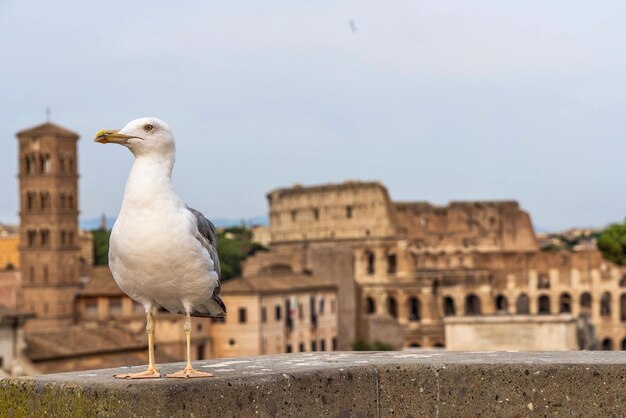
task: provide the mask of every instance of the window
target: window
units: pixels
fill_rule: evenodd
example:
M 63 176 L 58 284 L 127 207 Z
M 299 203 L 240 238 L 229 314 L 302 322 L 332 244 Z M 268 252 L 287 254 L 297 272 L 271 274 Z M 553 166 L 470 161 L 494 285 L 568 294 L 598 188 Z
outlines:
M 367 266 L 366 270 L 368 275 L 373 275 L 375 272 L 375 255 L 372 251 L 367 251 L 366 254 L 366 260 Z
M 320 212 L 318 208 L 314 208 L 313 210 L 314 218 L 316 221 L 319 220 L 320 216 Z
M 229 346 L 233 347 L 234 345 L 235 347 L 236 342 L 235 340 L 231 338 L 228 342 Z
M 60 239 L 61 245 L 66 245 L 66 231 L 64 230 L 62 230 L 60 234 Z
M 611 314 L 611 294 L 608 292 L 604 292 L 601 298 L 600 315 L 604 317 L 609 317 Z
M 319 314 L 322 315 L 324 314 L 325 306 L 325 300 L 324 298 L 320 298 Z
M 41 246 L 44 247 L 48 247 L 50 243 L 49 240 L 49 231 L 47 230 L 44 230 L 40 231 L 40 236 Z
M 59 156 L 59 169 L 60 173 L 64 173 L 66 169 L 65 166 L 65 161 L 63 157 L 61 156 Z
M 335 351 L 338 349 L 338 341 L 337 337 L 333 337 L 332 340 L 332 350 Z
M 372 297 L 366 297 L 365 310 L 367 314 L 371 314 L 375 313 L 376 309 L 376 305 L 374 300 Z
M 196 356 L 196 360 L 203 360 L 205 357 L 205 344 L 203 343 L 199 344 L 198 345 L 196 351 L 197 351 Z
M 292 353 L 292 346 L 289 344 L 287 344 L 286 347 L 285 352 L 288 353 Z
M 276 305 L 275 308 L 275 319 L 276 321 L 280 321 L 282 317 L 281 305 Z
M 444 315 L 447 316 L 452 316 L 456 315 L 455 308 L 455 303 L 453 298 L 449 296 L 448 296 L 444 298 Z
M 390 295 L 387 299 L 387 313 L 394 318 L 397 318 L 398 313 L 397 308 L 397 303 L 395 298 L 391 296 Z
M 620 318 L 622 322 L 626 322 L 626 294 L 622 294 L 620 297 Z
M 315 341 L 311 341 L 311 351 L 315 352 L 316 350 L 317 352 L 317 342 Z
M 317 326 L 317 319 L 316 304 L 316 300 L 314 296 L 311 296 L 309 300 L 310 316 L 310 321 L 312 326 Z
M 326 351 L 326 342 L 323 338 L 321 341 L 320 339 L 320 351 Z
M 72 194 L 71 194 L 69 195 L 68 196 L 68 209 L 73 209 L 74 207 L 74 198 Z
M 544 273 L 539 273 L 538 277 L 537 288 L 540 289 L 549 289 L 550 287 L 550 278 L 548 274 Z
M 580 305 L 582 310 L 590 310 L 592 306 L 592 298 L 590 293 L 586 292 L 581 295 L 580 300 Z
M 305 345 L 304 343 L 300 343 L 299 346 L 299 350 L 300 352 L 304 352 L 305 350 Z
M 45 174 L 49 174 L 51 171 L 51 163 L 50 156 L 46 154 L 44 158 L 43 170 Z
M 238 317 L 239 323 L 246 323 L 247 321 L 247 313 L 246 308 L 239 308 L 238 313 Z
M 70 231 L 68 235 L 68 241 L 69 245 L 73 245 L 74 243 L 74 232 L 72 231 Z
M 44 266 L 43 269 L 43 279 L 44 283 L 48 283 L 49 273 L 48 266 Z
M 421 319 L 421 305 L 420 300 L 416 297 L 411 297 L 409 300 L 409 320 L 412 321 L 420 321 Z
M 113 297 L 108 300 L 109 313 L 111 315 L 118 315 L 122 313 L 122 297 Z
M 295 210 L 291 210 L 291 218 L 292 222 L 295 222 L 297 219 L 297 211 Z
M 522 315 L 527 315 L 530 313 L 529 304 L 529 299 L 527 295 L 525 294 L 521 294 L 518 298 L 516 304 L 516 313 Z
M 267 311 L 266 307 L 262 307 L 261 310 L 261 319 L 262 323 L 266 323 L 267 321 Z
M 351 219 L 353 215 L 353 210 L 352 206 L 347 206 L 346 209 L 346 218 Z
M 550 314 L 551 309 L 550 308 L 550 297 L 547 295 L 543 295 L 538 298 L 538 313 L 541 314 Z
M 572 311 L 572 304 L 571 297 L 569 293 L 564 292 L 560 295 L 559 300 L 559 313 L 571 313 Z
M 506 314 L 508 309 L 508 302 L 507 298 L 503 295 L 498 295 L 496 298 L 495 302 L 496 308 L 497 313 L 502 314 Z
M 85 315 L 94 317 L 97 316 L 98 310 L 98 306 L 97 299 L 95 298 L 89 298 L 85 300 Z
M 465 315 L 480 315 L 481 313 L 481 305 L 480 300 L 477 296 L 473 294 L 469 294 L 466 298 L 465 303 Z
M 391 254 L 387 256 L 387 273 L 392 275 L 397 273 L 397 257 L 395 254 Z

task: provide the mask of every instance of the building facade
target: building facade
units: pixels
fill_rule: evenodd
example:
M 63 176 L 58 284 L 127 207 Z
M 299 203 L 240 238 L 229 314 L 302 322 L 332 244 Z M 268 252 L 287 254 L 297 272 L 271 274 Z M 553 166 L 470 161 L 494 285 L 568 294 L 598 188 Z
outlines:
M 348 182 L 341 184 L 281 189 L 268 193 L 272 253 L 300 263 L 302 269 L 314 272 L 334 270 L 328 277 L 334 277 L 339 287 L 338 299 L 356 302 L 344 304 L 339 319 L 341 331 L 356 325 L 353 333 L 340 331 L 340 346 L 346 347 L 357 338 L 378 339 L 380 327 L 370 326 L 370 322 L 381 316 L 391 318 L 403 340 L 397 347 L 445 347 L 444 317 L 462 315 L 564 315 L 585 316 L 595 331 L 595 348 L 614 349 L 626 348 L 626 278 L 624 269 L 605 260 L 596 250 L 572 251 L 539 251 L 529 215 L 514 201 L 453 202 L 446 206 L 435 206 L 425 202 L 393 202 L 382 185 L 375 182 Z M 343 252 L 351 253 L 340 261 L 330 259 L 332 253 Z
M 44 329 L 71 325 L 75 319 L 73 302 L 80 285 L 80 248 L 78 242 L 78 205 L 77 134 L 52 123 L 46 123 L 23 131 L 17 134 L 19 148 L 20 238 L 20 267 L 22 282 L 19 310 L 36 313 L 36 318 L 28 322 L 27 329 Z

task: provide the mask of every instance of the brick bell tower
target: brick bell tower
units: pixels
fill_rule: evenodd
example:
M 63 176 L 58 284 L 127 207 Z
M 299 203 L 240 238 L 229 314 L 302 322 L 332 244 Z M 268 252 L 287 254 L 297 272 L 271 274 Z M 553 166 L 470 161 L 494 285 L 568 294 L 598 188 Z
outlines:
M 35 313 L 37 317 L 27 323 L 26 331 L 63 327 L 72 324 L 74 317 L 74 299 L 79 287 L 80 256 L 78 234 L 78 177 L 77 142 L 79 135 L 55 124 L 49 122 L 17 133 L 19 147 L 20 247 L 22 285 L 19 305 L 21 310 Z

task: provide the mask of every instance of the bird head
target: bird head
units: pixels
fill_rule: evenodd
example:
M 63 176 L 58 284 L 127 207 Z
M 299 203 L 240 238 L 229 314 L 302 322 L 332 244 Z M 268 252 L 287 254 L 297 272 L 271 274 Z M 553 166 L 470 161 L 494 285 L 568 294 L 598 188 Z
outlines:
M 134 120 L 130 122 L 123 128 L 119 130 L 102 130 L 97 133 L 94 139 L 95 142 L 104 143 L 114 143 L 122 145 L 130 149 L 136 155 L 142 155 L 154 153 L 162 154 L 166 153 L 173 152 L 175 148 L 174 137 L 168 124 L 154 117 L 147 117 Z

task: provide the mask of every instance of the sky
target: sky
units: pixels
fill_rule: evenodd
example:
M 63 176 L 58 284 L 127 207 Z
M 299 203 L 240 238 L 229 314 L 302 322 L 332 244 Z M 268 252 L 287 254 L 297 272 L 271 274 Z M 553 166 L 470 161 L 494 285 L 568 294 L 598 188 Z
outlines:
M 357 179 L 382 181 L 394 200 L 416 200 L 442 204 L 452 200 L 518 200 L 540 229 L 557 230 L 575 226 L 601 226 L 624 219 L 626 211 L 626 3 L 620 1 L 531 0 L 522 2 L 477 1 L 307 1 L 136 1 L 0 0 L 0 222 L 17 223 L 17 131 L 45 122 L 45 109 L 50 106 L 52 121 L 79 133 L 80 201 L 82 218 L 117 215 L 133 156 L 123 147 L 92 143 L 96 130 L 120 128 L 136 117 L 155 116 L 170 123 L 178 143 L 173 181 L 179 196 L 211 218 L 245 218 L 267 214 L 266 192 L 277 188 Z

